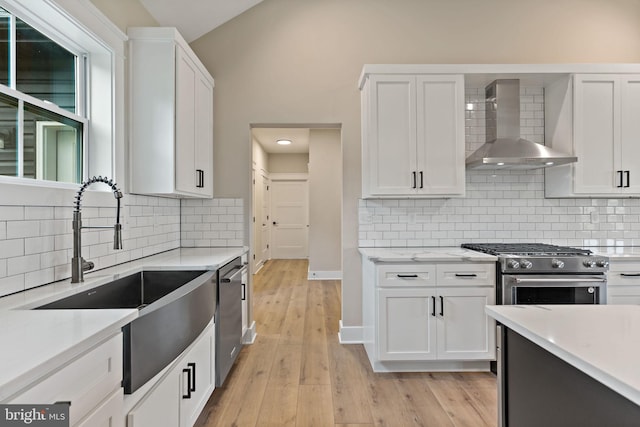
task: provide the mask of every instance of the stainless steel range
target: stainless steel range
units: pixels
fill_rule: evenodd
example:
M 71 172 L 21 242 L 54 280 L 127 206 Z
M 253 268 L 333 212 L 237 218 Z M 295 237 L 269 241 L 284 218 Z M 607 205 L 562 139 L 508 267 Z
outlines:
M 594 255 L 590 250 L 544 244 L 520 243 L 476 243 L 472 244 L 463 244 L 461 247 L 497 256 L 498 260 L 496 283 L 496 304 L 601 304 L 606 302 L 606 286 L 609 261 L 607 257 Z
M 496 304 L 606 304 L 606 287 L 609 262 L 607 257 L 593 255 L 590 250 L 544 244 L 520 243 L 513 244 L 493 243 L 462 244 L 461 247 L 497 256 L 498 260 L 496 271 Z M 506 385 L 502 355 L 505 331 L 498 322 L 496 340 L 496 362 L 491 362 L 491 370 L 497 373 L 498 403 L 498 426 L 503 427 L 506 416 L 503 395 Z

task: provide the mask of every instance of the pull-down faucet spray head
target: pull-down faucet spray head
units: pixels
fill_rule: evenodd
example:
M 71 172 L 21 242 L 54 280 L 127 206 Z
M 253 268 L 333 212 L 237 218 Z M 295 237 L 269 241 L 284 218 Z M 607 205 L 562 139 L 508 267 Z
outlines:
M 91 270 L 94 266 L 93 262 L 85 261 L 81 254 L 81 230 L 84 228 L 111 228 L 102 226 L 93 226 L 83 227 L 81 219 L 81 202 L 82 196 L 87 187 L 94 183 L 99 182 L 104 183 L 110 186 L 117 201 L 116 224 L 113 226 L 114 230 L 114 249 L 122 249 L 122 227 L 120 223 L 120 200 L 123 196 L 121 191 L 118 189 L 116 184 L 110 179 L 101 176 L 95 177 L 95 176 L 82 184 L 75 197 L 75 206 L 73 214 L 73 231 L 74 235 L 73 242 L 72 275 L 72 283 L 83 282 L 83 272 L 86 270 Z

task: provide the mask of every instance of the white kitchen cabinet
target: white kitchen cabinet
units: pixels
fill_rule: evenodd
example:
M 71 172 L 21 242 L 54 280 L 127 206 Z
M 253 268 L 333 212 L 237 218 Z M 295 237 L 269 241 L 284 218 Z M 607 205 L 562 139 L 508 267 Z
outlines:
M 573 153 L 579 160 L 573 164 L 546 169 L 545 194 L 549 197 L 640 197 L 640 164 L 636 160 L 640 154 L 640 104 L 640 75 L 600 74 L 577 74 L 546 89 L 547 101 L 550 105 L 547 112 L 548 124 L 546 131 L 548 144 L 563 151 Z
M 464 77 L 460 75 L 413 75 L 374 74 L 367 76 L 362 88 L 362 181 L 364 198 L 393 197 L 440 197 L 463 196 L 465 191 L 464 136 Z
M 82 425 L 99 425 L 106 420 L 112 419 L 112 426 L 122 426 L 124 418 L 122 412 L 123 394 L 121 386 L 123 357 L 122 352 L 123 339 L 122 334 L 118 333 L 112 337 L 62 367 L 58 370 L 6 402 L 12 404 L 51 404 L 57 402 L 70 402 L 69 415 L 71 426 Z M 96 424 L 87 424 L 87 420 L 95 420 Z
M 121 387 L 110 396 L 92 412 L 85 418 L 76 425 L 76 427 L 124 427 L 125 423 L 123 411 L 123 391 Z
M 129 28 L 128 33 L 129 37 L 131 104 L 130 168 L 132 193 L 182 197 L 198 197 L 211 198 L 213 194 L 213 94 L 214 80 L 189 46 L 174 28 L 153 27 L 149 28 Z
M 495 263 L 376 263 L 363 259 L 363 321 L 365 347 L 374 371 L 431 370 L 452 370 L 465 369 L 465 362 L 488 361 L 495 359 L 495 324 L 484 312 L 485 306 L 495 303 Z
M 197 340 L 177 359 L 166 373 L 155 385 L 136 405 L 127 415 L 127 427 L 152 427 L 160 425 L 169 425 L 178 427 L 193 426 L 203 408 L 214 389 L 215 379 L 215 338 L 214 325 L 212 321 Z
M 385 361 L 408 360 L 433 360 L 437 358 L 436 347 L 436 319 L 434 309 L 435 293 L 433 288 L 387 288 L 378 290 L 378 302 L 377 359 Z
M 610 269 L 608 273 L 607 292 L 607 304 L 640 304 L 640 261 L 633 261 L 621 260 L 611 257 L 610 260 Z
M 495 304 L 495 289 L 488 287 L 439 287 L 435 302 L 440 304 L 440 311 L 436 309 L 437 323 L 437 352 L 439 360 L 486 360 L 495 358 L 495 339 L 493 323 L 484 312 L 485 306 Z

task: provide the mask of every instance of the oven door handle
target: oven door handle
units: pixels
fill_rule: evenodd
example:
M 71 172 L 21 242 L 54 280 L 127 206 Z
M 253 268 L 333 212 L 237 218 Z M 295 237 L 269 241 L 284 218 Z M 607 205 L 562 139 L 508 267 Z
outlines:
M 516 283 L 579 283 L 583 283 L 587 282 L 592 283 L 604 283 L 608 280 L 605 278 L 578 278 L 574 277 L 570 278 L 535 278 L 537 279 L 515 277 L 514 279 Z

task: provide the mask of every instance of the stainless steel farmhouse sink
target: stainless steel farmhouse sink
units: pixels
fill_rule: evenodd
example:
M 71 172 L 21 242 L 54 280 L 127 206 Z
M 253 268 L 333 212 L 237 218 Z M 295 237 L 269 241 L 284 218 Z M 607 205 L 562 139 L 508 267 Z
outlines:
M 165 367 L 189 346 L 202 331 L 213 317 L 216 309 L 216 271 L 142 271 L 36 308 L 37 309 L 102 309 L 135 308 L 139 310 L 139 316 L 123 328 L 124 347 L 123 382 L 124 392 L 130 395 Z

